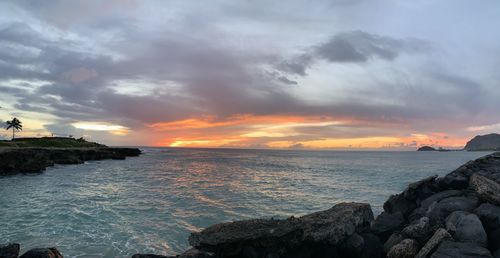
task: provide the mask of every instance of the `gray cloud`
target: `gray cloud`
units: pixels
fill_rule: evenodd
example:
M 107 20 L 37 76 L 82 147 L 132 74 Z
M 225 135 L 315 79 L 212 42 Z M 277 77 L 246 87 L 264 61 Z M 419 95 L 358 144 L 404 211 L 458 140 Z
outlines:
M 363 31 L 357 30 L 356 31 L 342 32 L 335 35 L 325 42 L 310 48 L 308 52 L 284 61 L 277 65 L 277 69 L 293 74 L 297 74 L 302 76 L 306 76 L 306 70 L 312 65 L 319 60 L 324 60 L 334 63 L 362 63 L 367 62 L 373 59 L 381 59 L 391 61 L 395 59 L 400 55 L 404 53 L 414 53 L 425 52 L 430 50 L 429 44 L 422 40 L 412 38 L 408 39 L 397 39 L 389 37 L 372 34 Z

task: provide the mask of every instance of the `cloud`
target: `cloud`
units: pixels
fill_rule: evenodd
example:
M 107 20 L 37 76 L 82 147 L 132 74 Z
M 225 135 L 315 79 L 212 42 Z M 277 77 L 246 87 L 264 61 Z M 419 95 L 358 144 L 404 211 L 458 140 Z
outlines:
M 431 48 L 427 42 L 415 38 L 399 39 L 369 33 L 360 30 L 337 33 L 326 42 L 311 47 L 307 52 L 277 64 L 278 69 L 292 74 L 296 74 L 306 76 L 306 70 L 317 61 L 322 60 L 333 63 L 364 63 L 376 59 L 392 61 L 400 55 L 404 53 L 420 53 L 429 51 Z

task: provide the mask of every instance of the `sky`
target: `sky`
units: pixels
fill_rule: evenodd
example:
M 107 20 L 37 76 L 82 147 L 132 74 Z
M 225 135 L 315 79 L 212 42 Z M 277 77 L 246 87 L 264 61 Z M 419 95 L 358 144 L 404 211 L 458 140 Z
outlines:
M 13 0 L 0 3 L 0 123 L 17 116 L 25 126 L 20 136 L 70 135 L 111 145 L 304 149 L 382 149 L 405 150 L 424 145 L 459 148 L 472 136 L 500 131 L 500 32 L 500 3 L 496 0 L 471 1 L 455 0 L 365 0 L 271 1 L 263 0 L 217 1 L 51 0 L 45 1 Z M 2 130 L 0 137 L 8 140 L 11 133 Z

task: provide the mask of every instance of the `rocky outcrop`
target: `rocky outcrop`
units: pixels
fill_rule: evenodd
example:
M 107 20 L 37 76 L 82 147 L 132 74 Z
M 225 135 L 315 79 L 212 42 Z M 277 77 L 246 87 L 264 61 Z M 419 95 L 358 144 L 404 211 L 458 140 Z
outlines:
M 476 136 L 468 142 L 466 144 L 464 148 L 465 150 L 470 151 L 499 151 L 500 149 L 500 134 L 492 133 L 493 134 L 481 135 Z
M 80 164 L 86 161 L 92 160 L 115 159 L 124 159 L 127 157 L 140 155 L 141 151 L 136 148 L 121 148 L 102 147 L 98 148 L 6 148 L 0 149 L 0 175 L 6 175 L 20 173 L 31 173 L 42 172 L 46 168 L 55 164 Z
M 343 254 L 349 253 L 371 241 L 368 236 L 360 235 L 369 228 L 370 223 L 373 219 L 373 214 L 368 204 L 350 203 L 341 203 L 328 210 L 311 214 L 297 218 L 292 217 L 285 220 L 261 219 L 233 222 L 214 225 L 200 232 L 191 234 L 189 242 L 194 248 L 207 252 L 212 252 L 218 257 L 316 257 L 328 249 L 330 253 Z M 353 239 L 354 233 L 357 238 Z

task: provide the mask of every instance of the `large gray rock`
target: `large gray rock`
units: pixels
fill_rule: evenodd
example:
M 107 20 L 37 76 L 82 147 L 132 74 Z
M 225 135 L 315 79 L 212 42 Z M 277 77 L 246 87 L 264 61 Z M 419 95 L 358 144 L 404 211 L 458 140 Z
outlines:
M 474 243 L 465 242 L 461 242 L 443 241 L 439 246 L 435 252 L 429 257 L 434 258 L 492 258 L 492 256 L 488 249 Z
M 419 249 L 418 243 L 416 240 L 412 239 L 404 239 L 399 243 L 391 248 L 387 255 L 388 258 L 413 258 L 417 253 Z
M 438 246 L 442 241 L 447 240 L 452 240 L 452 238 L 450 234 L 444 229 L 443 228 L 439 228 L 427 242 L 420 250 L 415 257 L 416 258 L 427 258 Z
M 472 188 L 476 191 L 480 199 L 486 202 L 489 202 L 496 205 L 500 205 L 500 184 L 496 183 L 496 182 L 478 174 L 475 174 L 470 177 L 470 184 Z
M 425 209 L 426 209 L 432 204 L 435 202 L 437 202 L 441 201 L 441 200 L 449 197 L 458 196 L 463 194 L 463 191 L 459 190 L 444 190 L 446 191 L 442 191 L 430 196 L 422 201 L 419 206 Z
M 475 209 L 479 204 L 479 199 L 475 196 L 455 196 L 451 197 L 445 198 L 440 201 L 436 203 L 436 202 L 431 205 L 427 211 L 426 215 L 435 223 L 439 223 L 443 222 L 446 217 L 450 214 L 455 211 L 471 211 Z
M 20 245 L 16 243 L 14 243 L 10 244 L 0 245 L 0 258 L 17 258 L 19 255 L 20 249 Z
M 39 248 L 31 249 L 19 257 L 21 258 L 63 258 L 62 254 L 54 247 L 50 247 L 52 248 Z
M 217 255 L 226 254 L 237 255 L 247 249 L 255 251 L 256 253 L 269 252 L 269 254 L 282 253 L 292 250 L 304 245 L 313 244 L 313 243 L 333 246 L 353 235 L 357 230 L 362 231 L 369 227 L 370 223 L 373 219 L 373 214 L 368 204 L 354 203 L 341 203 L 328 210 L 314 213 L 298 218 L 291 218 L 286 220 L 258 219 L 218 224 L 209 227 L 198 233 L 192 233 L 189 239 L 189 243 L 193 246 L 203 251 L 214 251 Z
M 481 222 L 478 217 L 474 214 L 462 211 L 455 211 L 448 216 L 446 220 L 446 229 L 448 230 L 455 240 L 462 242 L 473 242 L 486 247 L 487 245 L 487 235 L 483 227 Z
M 429 218 L 427 217 L 423 217 L 413 222 L 402 230 L 402 233 L 408 237 L 415 239 L 416 239 L 420 242 L 425 242 L 432 233 L 432 231 Z
M 474 212 L 480 219 L 487 232 L 500 228 L 500 207 L 488 203 L 484 203 L 474 210 Z

